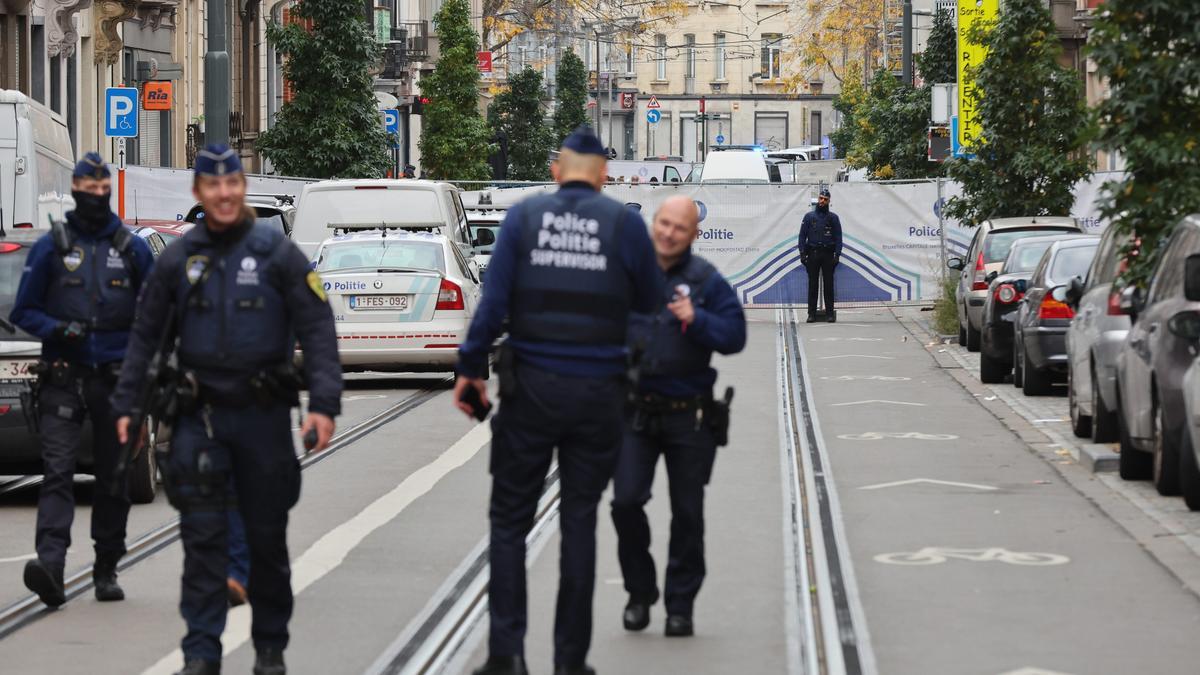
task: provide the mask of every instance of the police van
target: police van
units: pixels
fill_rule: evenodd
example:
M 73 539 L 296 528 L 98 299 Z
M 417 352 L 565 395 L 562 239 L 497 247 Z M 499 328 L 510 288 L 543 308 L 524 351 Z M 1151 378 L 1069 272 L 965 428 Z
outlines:
M 321 181 L 305 185 L 301 194 L 292 231 L 292 239 L 309 257 L 313 255 L 322 242 L 339 231 L 359 231 L 376 228 L 440 233 L 455 243 L 471 265 L 474 273 L 478 275 L 478 264 L 474 260 L 471 232 L 459 189 L 452 184 L 425 180 L 363 179 Z
M 66 121 L 60 116 L 17 91 L 0 90 L 0 228 L 5 230 L 30 228 L 48 229 L 48 217 L 60 219 L 75 206 L 70 196 L 74 154 Z

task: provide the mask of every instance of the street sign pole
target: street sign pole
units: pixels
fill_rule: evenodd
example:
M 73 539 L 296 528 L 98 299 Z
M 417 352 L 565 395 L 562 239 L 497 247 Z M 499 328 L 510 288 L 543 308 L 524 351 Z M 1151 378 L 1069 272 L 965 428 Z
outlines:
M 118 215 L 122 222 L 125 218 L 126 170 L 126 138 L 121 137 L 117 139 L 118 171 Z

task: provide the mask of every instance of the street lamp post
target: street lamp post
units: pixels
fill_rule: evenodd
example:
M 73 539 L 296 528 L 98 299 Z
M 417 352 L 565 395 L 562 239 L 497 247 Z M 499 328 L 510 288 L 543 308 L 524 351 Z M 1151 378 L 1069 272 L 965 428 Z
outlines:
M 904 0 L 903 6 L 902 23 L 903 38 L 902 43 L 902 80 L 904 84 L 911 87 L 914 83 L 913 70 L 913 6 L 911 0 Z
M 225 0 L 207 0 L 207 42 L 208 48 L 204 60 L 205 85 L 204 94 L 205 116 L 205 143 L 228 143 L 231 106 L 231 80 L 229 56 L 226 43 L 226 23 Z

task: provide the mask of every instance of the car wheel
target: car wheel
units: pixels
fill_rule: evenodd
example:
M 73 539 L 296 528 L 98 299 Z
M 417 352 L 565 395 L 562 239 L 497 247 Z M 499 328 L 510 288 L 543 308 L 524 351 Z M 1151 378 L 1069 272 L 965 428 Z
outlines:
M 993 384 L 1001 384 L 1010 371 L 1008 365 L 1001 360 L 990 357 L 986 353 L 982 353 L 980 361 L 980 375 L 982 383 Z
M 1169 437 L 1168 427 L 1165 422 L 1165 413 L 1162 405 L 1156 406 L 1154 418 L 1154 450 L 1152 455 L 1153 465 L 1153 481 L 1156 489 L 1160 495 L 1167 496 L 1178 495 L 1180 491 L 1179 470 L 1180 466 L 1179 447 L 1177 440 Z
M 969 352 L 980 352 L 981 340 L 982 336 L 980 331 L 973 328 L 968 321 L 966 328 L 966 346 Z
M 1038 396 L 1050 393 L 1052 384 L 1050 372 L 1036 368 L 1030 360 L 1026 351 L 1022 349 L 1022 363 L 1023 376 L 1022 391 L 1027 396 Z
M 961 346 L 967 346 L 967 332 L 966 328 L 960 325 L 959 327 L 958 340 L 958 344 Z
M 1151 455 L 1140 451 L 1133 446 L 1128 430 L 1120 400 L 1118 400 L 1117 418 L 1118 422 L 1119 452 L 1119 474 L 1123 480 L 1144 480 L 1151 477 L 1153 469 L 1153 459 Z
M 1119 437 L 1118 421 L 1116 413 L 1108 408 L 1103 399 L 1098 383 L 1097 375 L 1093 367 L 1091 385 L 1093 406 L 1092 427 L 1092 440 L 1096 443 L 1109 443 L 1118 441 Z
M 1190 432 L 1185 429 L 1180 445 L 1180 487 L 1185 502 L 1191 511 L 1200 511 L 1200 463 L 1197 459 Z
M 1014 340 L 1013 353 L 1013 383 L 1016 388 L 1023 388 L 1024 373 L 1022 357 L 1020 352 L 1018 340 Z
M 151 420 L 148 424 L 149 430 L 146 435 L 146 440 L 137 458 L 133 460 L 129 469 L 128 478 L 129 496 L 132 503 L 139 504 L 146 504 L 154 501 L 157 487 L 157 468 L 155 458 L 155 449 L 157 442 L 157 425 Z
M 1084 415 L 1080 412 L 1076 396 L 1075 381 L 1073 374 L 1074 368 L 1068 366 L 1068 402 L 1073 433 L 1079 438 L 1089 438 L 1092 433 L 1092 427 L 1093 417 Z

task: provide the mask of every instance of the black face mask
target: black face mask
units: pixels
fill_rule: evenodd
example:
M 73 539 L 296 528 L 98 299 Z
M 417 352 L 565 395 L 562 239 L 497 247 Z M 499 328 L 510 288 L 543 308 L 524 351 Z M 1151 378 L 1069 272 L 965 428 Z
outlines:
M 821 205 L 823 204 L 817 204 L 816 210 L 821 213 L 825 213 L 829 211 L 829 205 L 827 204 Z
M 111 193 L 106 193 L 102 195 L 94 195 L 90 193 L 79 191 L 72 191 L 72 196 L 76 205 L 74 211 L 81 225 L 91 231 L 97 231 L 109 223 L 111 216 L 110 203 Z

